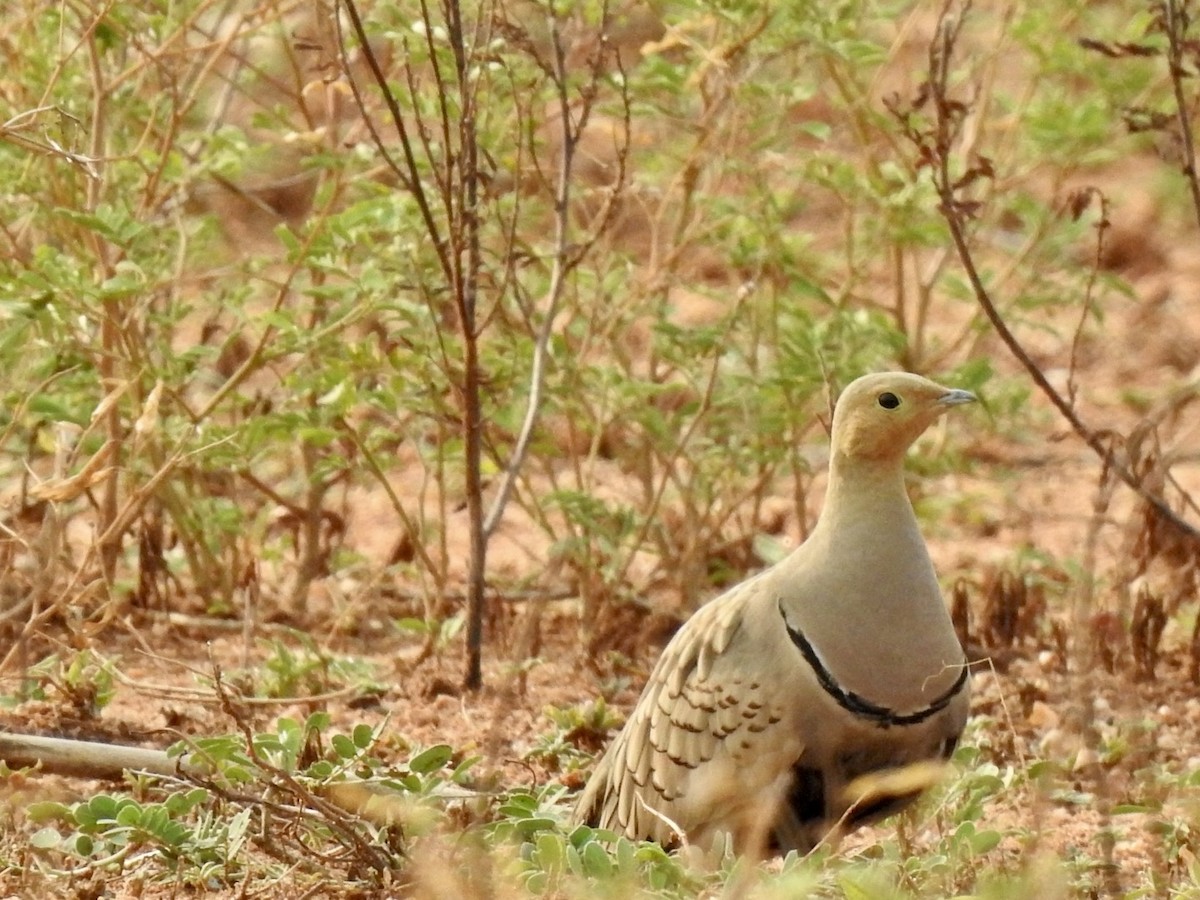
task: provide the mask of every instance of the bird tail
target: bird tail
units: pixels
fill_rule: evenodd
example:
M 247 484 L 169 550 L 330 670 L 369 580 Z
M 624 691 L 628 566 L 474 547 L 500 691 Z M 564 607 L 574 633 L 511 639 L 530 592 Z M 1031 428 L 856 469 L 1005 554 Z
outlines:
M 610 785 L 610 772 L 612 767 L 611 752 L 606 752 L 598 762 L 584 788 L 577 797 L 571 816 L 571 821 L 575 824 L 580 824 L 596 827 L 609 827 L 607 820 L 612 816 L 605 814 L 612 792 Z

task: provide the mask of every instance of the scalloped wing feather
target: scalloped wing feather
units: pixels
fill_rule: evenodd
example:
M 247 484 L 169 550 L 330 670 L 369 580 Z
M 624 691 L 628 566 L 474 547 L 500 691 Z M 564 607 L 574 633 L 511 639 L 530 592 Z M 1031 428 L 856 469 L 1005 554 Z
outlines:
M 796 735 L 777 734 L 783 700 L 763 667 L 762 654 L 736 652 L 736 641 L 745 638 L 744 615 L 761 588 L 760 579 L 752 579 L 701 608 L 680 630 L 665 649 L 627 723 L 607 751 L 580 798 L 576 813 L 581 820 L 635 839 L 651 839 L 667 844 L 678 843 L 679 831 L 695 837 L 697 830 L 743 831 L 747 814 L 760 823 L 764 814 L 763 789 L 780 795 L 791 765 L 802 750 Z

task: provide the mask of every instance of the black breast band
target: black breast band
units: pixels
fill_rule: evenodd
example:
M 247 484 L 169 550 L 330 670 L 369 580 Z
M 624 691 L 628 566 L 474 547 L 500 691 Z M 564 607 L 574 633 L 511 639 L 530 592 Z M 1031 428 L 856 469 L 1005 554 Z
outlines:
M 855 693 L 842 688 L 831 673 L 822 663 L 812 645 L 804 635 L 788 623 L 780 602 L 779 609 L 789 636 L 813 670 L 821 687 L 843 708 L 855 715 L 885 728 L 895 725 L 902 726 L 919 724 L 944 709 L 962 689 L 968 677 L 968 666 L 964 660 L 959 677 L 949 689 L 928 706 L 913 713 L 900 714 L 886 707 L 878 705 Z

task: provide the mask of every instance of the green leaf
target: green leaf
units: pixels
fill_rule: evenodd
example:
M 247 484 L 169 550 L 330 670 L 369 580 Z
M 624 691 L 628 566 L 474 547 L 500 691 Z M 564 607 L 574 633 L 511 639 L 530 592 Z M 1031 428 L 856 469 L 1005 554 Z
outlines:
M 535 857 L 542 868 L 550 872 L 562 871 L 565 861 L 565 843 L 560 835 L 549 832 L 541 832 L 535 842 Z
M 182 816 L 199 806 L 203 805 L 209 801 L 209 792 L 203 788 L 196 787 L 186 791 L 174 792 L 165 797 L 164 804 L 167 810 L 174 816 Z
M 30 398 L 28 404 L 28 410 L 39 417 L 53 421 L 71 422 L 82 424 L 87 421 L 88 415 L 82 411 L 69 408 L 61 398 L 53 397 L 47 394 L 37 394 Z
M 365 723 L 361 723 L 352 730 L 352 740 L 357 748 L 364 750 L 370 747 L 375 739 L 375 729 Z
M 71 808 L 64 804 L 52 801 L 36 801 L 29 804 L 25 809 L 25 815 L 34 824 L 51 820 L 66 821 L 75 821 Z
M 238 812 L 230 819 L 226 834 L 227 843 L 225 860 L 232 860 L 240 853 L 248 838 L 254 809 L 248 806 Z
M 275 235 L 283 245 L 290 257 L 297 255 L 301 249 L 301 243 L 295 234 L 289 226 L 285 224 L 280 224 L 274 230 Z
M 972 852 L 976 855 L 981 855 L 989 852 L 999 845 L 1003 838 L 1002 832 L 994 830 L 989 829 L 980 831 L 973 835 L 970 841 Z
M 543 816 L 532 816 L 516 819 L 513 824 L 522 838 L 528 839 L 541 832 L 554 830 L 558 824 L 555 819 Z
M 146 811 L 133 804 L 128 804 L 120 808 L 117 812 L 115 819 L 118 824 L 128 827 L 137 826 L 142 820 L 142 818 Z
M 582 846 L 579 851 L 582 864 L 582 870 L 585 875 L 595 878 L 609 878 L 616 872 L 616 865 L 611 857 L 597 841 L 590 841 Z
M 825 142 L 829 140 L 832 134 L 832 127 L 826 123 L 818 121 L 799 122 L 799 129 L 803 132 L 820 141 Z
M 413 756 L 408 763 L 408 767 L 412 772 L 423 775 L 429 774 L 441 769 L 450 761 L 454 754 L 453 748 L 446 744 L 438 744 L 430 747 Z
M 879 900 L 878 884 L 847 873 L 838 878 L 838 884 L 842 891 L 845 900 Z
M 83 803 L 77 805 L 75 809 L 75 818 L 81 827 L 94 827 L 103 822 L 115 822 L 120 809 L 131 801 L 122 801 L 109 795 L 101 794 Z
M 62 835 L 52 826 L 47 826 L 33 833 L 29 839 L 30 845 L 38 849 L 47 850 L 56 848 L 62 844 Z
M 479 763 L 482 759 L 481 755 L 472 756 L 464 758 L 454 769 L 448 779 L 455 783 L 464 783 L 468 776 L 470 769 Z
M 536 798 L 531 794 L 523 792 L 518 792 L 510 795 L 498 808 L 498 813 L 502 816 L 513 818 L 521 818 L 534 814 L 538 806 Z
M 306 773 L 308 777 L 320 780 L 324 780 L 332 777 L 336 771 L 334 765 L 326 760 L 317 760 L 307 768 Z
M 329 713 L 325 711 L 318 711 L 311 714 L 306 718 L 304 726 L 306 733 L 313 734 L 311 733 L 323 732 L 329 729 L 332 723 L 332 719 Z
M 350 738 L 342 734 L 335 734 L 330 739 L 330 744 L 333 750 L 341 759 L 346 760 L 353 759 L 358 753 L 359 748 L 356 745 Z

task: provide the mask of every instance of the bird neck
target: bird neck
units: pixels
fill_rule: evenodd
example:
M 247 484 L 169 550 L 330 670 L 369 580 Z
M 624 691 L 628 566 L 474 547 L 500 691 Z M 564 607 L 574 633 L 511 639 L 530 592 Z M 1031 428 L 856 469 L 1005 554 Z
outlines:
M 831 461 L 829 482 L 818 526 L 824 530 L 857 529 L 876 521 L 891 528 L 910 526 L 916 529 L 916 520 L 905 487 L 902 455 L 892 458 L 861 459 L 843 454 L 836 454 Z

